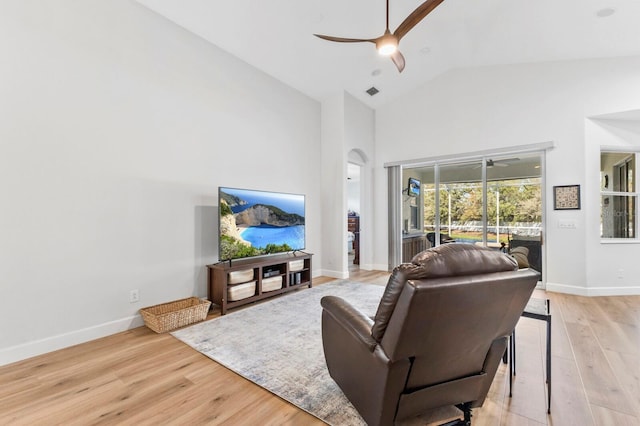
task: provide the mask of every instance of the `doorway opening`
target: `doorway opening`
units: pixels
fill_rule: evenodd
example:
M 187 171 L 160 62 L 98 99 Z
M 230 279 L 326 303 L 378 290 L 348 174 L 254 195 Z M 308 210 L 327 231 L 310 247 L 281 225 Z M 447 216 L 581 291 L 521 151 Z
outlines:
M 360 256 L 361 246 L 360 235 L 361 227 L 360 223 L 361 207 L 361 187 L 362 165 L 350 162 L 347 165 L 347 250 L 348 268 L 349 272 L 356 271 L 360 269 Z

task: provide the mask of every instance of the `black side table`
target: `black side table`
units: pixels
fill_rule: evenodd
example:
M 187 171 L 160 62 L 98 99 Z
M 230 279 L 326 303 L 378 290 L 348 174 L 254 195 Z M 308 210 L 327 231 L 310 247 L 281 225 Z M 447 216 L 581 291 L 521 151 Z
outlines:
M 548 413 L 550 414 L 551 388 L 551 322 L 550 303 L 549 299 L 531 298 L 527 304 L 521 316 L 544 321 L 547 323 L 546 350 L 546 368 L 547 400 Z M 509 396 L 512 396 L 512 379 L 516 372 L 515 329 L 511 337 L 509 346 L 510 360 L 510 365 Z

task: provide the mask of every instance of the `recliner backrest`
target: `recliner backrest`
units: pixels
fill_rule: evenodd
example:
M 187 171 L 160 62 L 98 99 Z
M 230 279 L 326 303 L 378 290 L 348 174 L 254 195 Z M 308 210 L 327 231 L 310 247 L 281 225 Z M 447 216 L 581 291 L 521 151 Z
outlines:
M 451 277 L 517 270 L 517 264 L 514 259 L 500 252 L 468 244 L 455 244 L 441 245 L 440 246 L 426 250 L 416 255 L 409 264 L 402 264 L 393 269 L 376 313 L 372 330 L 372 337 L 379 342 L 383 337 L 390 317 L 394 310 L 399 297 L 407 281 L 413 279 L 423 279 L 443 277 Z
M 413 362 L 406 389 L 418 388 L 482 372 L 486 356 L 493 341 L 509 336 L 516 324 L 535 286 L 537 275 L 534 271 L 523 270 L 425 280 L 410 280 L 403 288 L 380 345 L 392 362 L 400 359 L 411 358 Z
M 413 364 L 407 384 L 408 388 L 418 388 L 480 372 L 493 341 L 508 336 L 513 329 L 533 290 L 538 276 L 535 271 L 524 270 L 518 271 L 517 261 L 503 252 L 466 244 L 455 243 L 441 246 L 424 251 L 414 257 L 411 264 L 403 264 L 394 269 L 375 316 L 372 334 L 391 361 L 409 358 L 413 359 Z

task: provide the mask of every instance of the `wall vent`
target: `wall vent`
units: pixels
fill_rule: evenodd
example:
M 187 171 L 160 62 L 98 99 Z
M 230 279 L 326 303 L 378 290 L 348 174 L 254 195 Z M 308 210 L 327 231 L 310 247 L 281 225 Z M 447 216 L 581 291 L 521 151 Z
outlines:
M 370 96 L 374 96 L 375 94 L 379 93 L 379 90 L 376 88 L 372 86 L 372 87 L 366 90 L 366 91 Z

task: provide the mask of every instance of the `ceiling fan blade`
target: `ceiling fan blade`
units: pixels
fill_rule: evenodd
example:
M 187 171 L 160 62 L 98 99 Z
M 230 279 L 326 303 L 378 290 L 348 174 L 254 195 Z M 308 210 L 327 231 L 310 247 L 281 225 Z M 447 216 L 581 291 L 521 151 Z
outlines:
M 336 42 L 344 42 L 351 43 L 364 42 L 368 42 L 375 43 L 377 39 L 365 39 L 347 38 L 337 37 L 325 35 L 317 34 L 313 34 L 317 37 L 326 40 Z
M 394 33 L 397 37 L 399 41 L 402 38 L 416 25 L 431 12 L 441 3 L 445 0 L 427 0 L 412 12 L 399 26 Z
M 390 55 L 391 59 L 396 66 L 398 70 L 400 73 L 404 70 L 405 66 L 405 60 L 404 56 L 400 53 L 401 52 L 397 50 L 392 54 Z

